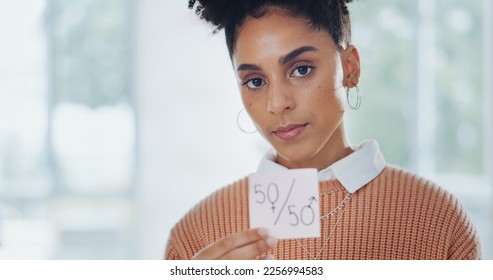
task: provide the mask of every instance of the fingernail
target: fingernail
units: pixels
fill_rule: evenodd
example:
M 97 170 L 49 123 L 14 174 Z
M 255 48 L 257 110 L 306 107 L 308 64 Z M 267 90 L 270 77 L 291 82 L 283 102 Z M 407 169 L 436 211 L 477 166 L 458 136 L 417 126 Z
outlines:
M 258 233 L 261 237 L 265 237 L 268 236 L 268 230 L 264 228 L 260 228 L 259 230 L 258 228 Z
M 273 247 L 276 243 L 278 241 L 274 238 L 272 237 L 268 237 L 270 238 L 267 238 L 266 243 L 267 243 L 269 247 Z
M 266 255 L 264 258 L 264 260 L 274 260 L 275 259 L 274 256 L 269 254 L 270 255 Z

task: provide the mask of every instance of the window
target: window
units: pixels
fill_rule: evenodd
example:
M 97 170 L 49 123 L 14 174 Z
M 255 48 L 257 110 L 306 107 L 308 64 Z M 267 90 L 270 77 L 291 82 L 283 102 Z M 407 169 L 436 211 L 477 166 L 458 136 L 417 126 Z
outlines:
M 114 0 L 36 1 L 23 1 L 0 3 L 2 32 L 0 98 L 1 121 L 0 128 L 0 258 L 66 258 L 70 259 L 131 258 L 133 244 L 128 230 L 134 208 L 132 198 L 136 166 L 136 127 L 133 94 L 132 51 L 132 21 L 131 2 Z
M 422 1 L 363 1 L 352 3 L 353 27 L 353 41 L 359 48 L 362 59 L 362 80 L 360 86 L 363 97 L 363 107 L 357 112 L 349 112 L 349 133 L 353 141 L 371 137 L 378 139 L 387 161 L 412 170 L 436 182 L 456 195 L 469 212 L 480 233 L 484 257 L 492 258 L 492 214 L 490 208 L 493 195 L 492 174 L 491 135 L 493 128 L 491 93 L 491 65 L 493 61 L 491 50 L 491 39 L 493 35 L 493 26 L 489 20 L 493 12 L 491 4 L 487 1 L 448 1 L 444 0 Z

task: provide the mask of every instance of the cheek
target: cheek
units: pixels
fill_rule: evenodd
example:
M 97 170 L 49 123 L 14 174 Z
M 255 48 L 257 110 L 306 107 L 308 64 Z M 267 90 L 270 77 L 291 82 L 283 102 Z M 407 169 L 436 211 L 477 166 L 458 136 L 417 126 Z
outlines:
M 310 99 L 307 103 L 308 108 L 312 114 L 316 114 L 318 118 L 322 118 L 326 120 L 339 119 L 345 111 L 344 105 L 342 102 L 341 94 L 336 91 L 333 87 L 324 85 L 318 85 L 314 90 L 313 94 L 310 95 Z
M 321 70 L 320 75 L 316 82 L 317 84 L 316 93 L 317 91 L 317 98 L 316 102 L 320 102 L 320 105 L 326 106 L 330 106 L 332 110 L 339 106 L 344 110 L 341 102 L 343 96 L 340 92 L 341 85 L 338 82 L 338 71 L 339 67 L 334 67 L 330 66 L 325 68 Z
M 243 107 L 244 107 L 250 116 L 253 111 L 254 111 L 255 103 L 253 99 L 252 100 L 252 96 L 242 91 L 240 91 Z
M 328 86 L 324 85 L 318 85 L 317 89 L 315 90 L 315 94 L 311 96 L 313 96 L 311 103 L 315 103 L 313 104 L 316 105 L 323 107 L 331 107 L 338 106 L 340 103 L 340 97 L 339 99 L 333 87 Z
M 251 95 L 247 94 L 242 91 L 241 94 L 242 102 L 244 107 L 249 114 L 249 115 L 253 115 L 251 114 L 254 113 L 255 109 L 255 103 Z

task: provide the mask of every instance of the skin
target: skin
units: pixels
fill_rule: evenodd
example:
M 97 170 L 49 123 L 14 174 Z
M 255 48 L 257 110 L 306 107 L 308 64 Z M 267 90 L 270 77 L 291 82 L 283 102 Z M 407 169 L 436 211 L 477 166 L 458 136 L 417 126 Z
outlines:
M 360 61 L 357 49 L 351 45 L 339 52 L 327 31 L 312 29 L 304 18 L 288 16 L 279 9 L 272 8 L 266 15 L 259 19 L 248 17 L 238 31 L 232 62 L 236 72 L 242 99 L 245 108 L 261 134 L 276 150 L 278 163 L 289 168 L 312 168 L 323 169 L 352 152 L 344 131 L 343 117 L 345 110 L 346 95 L 344 87 L 351 88 L 358 84 L 360 75 Z M 275 245 L 275 240 L 268 236 L 265 230 L 254 229 L 228 236 L 210 245 L 195 255 L 194 259 L 251 259 L 266 252 Z M 281 139 L 276 133 L 280 127 L 297 124 L 301 132 L 289 140 Z
M 195 255 L 194 255 L 192 259 L 196 260 L 200 260 L 217 259 L 215 260 L 225 259 L 248 260 L 265 252 L 272 248 L 277 241 L 273 238 L 268 236 L 268 231 L 264 229 L 252 229 L 247 231 L 225 237 L 216 242 L 211 244 L 200 251 Z M 262 259 L 273 259 L 272 255 L 268 255 Z

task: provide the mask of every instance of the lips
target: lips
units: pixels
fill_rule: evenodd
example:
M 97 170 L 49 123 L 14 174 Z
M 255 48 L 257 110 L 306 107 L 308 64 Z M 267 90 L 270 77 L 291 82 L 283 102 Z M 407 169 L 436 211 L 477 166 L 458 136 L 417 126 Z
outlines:
M 289 140 L 293 139 L 297 136 L 302 133 L 308 124 L 304 124 L 292 124 L 282 127 L 277 128 L 273 133 L 274 135 L 283 140 Z

